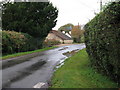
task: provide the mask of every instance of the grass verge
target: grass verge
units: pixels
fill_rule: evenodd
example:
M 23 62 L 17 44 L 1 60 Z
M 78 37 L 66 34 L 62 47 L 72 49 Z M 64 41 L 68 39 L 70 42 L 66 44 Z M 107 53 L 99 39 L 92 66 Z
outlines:
M 15 57 L 25 55 L 34 53 L 39 52 L 45 51 L 48 50 L 55 48 L 57 48 L 57 46 L 52 46 L 54 47 L 49 47 L 45 48 L 32 51 L 24 52 L 17 53 L 9 55 L 4 56 L 3 55 L 2 60 Z
M 71 57 L 65 60 L 65 64 L 55 72 L 52 78 L 51 83 L 53 85 L 49 87 L 52 88 L 117 88 L 117 84 L 112 81 L 107 77 L 106 76 L 102 76 L 102 75 L 96 72 L 95 71 L 95 70 L 90 67 L 90 60 L 89 62 L 88 56 L 85 49 L 84 49 L 80 51 Z

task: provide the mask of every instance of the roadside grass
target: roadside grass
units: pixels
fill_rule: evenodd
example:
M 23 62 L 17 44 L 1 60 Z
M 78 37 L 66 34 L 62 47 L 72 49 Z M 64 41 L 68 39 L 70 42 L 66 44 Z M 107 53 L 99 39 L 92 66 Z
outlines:
M 85 49 L 84 49 L 82 50 L 81 50 L 77 53 L 71 57 L 65 60 L 65 61 L 64 65 L 59 68 L 54 74 L 52 78 L 51 83 L 52 87 L 51 85 L 50 88 L 117 88 L 117 84 L 112 81 L 107 77 L 100 74 L 96 72 L 95 71 L 94 69 L 90 67 L 90 60 L 89 62 L 88 56 Z
M 40 52 L 52 49 L 57 48 L 57 46 L 52 46 L 54 47 L 49 47 L 45 48 L 32 51 L 24 52 L 17 53 L 4 56 L 2 56 L 2 60 L 15 57 L 25 55 L 34 53 L 39 52 Z

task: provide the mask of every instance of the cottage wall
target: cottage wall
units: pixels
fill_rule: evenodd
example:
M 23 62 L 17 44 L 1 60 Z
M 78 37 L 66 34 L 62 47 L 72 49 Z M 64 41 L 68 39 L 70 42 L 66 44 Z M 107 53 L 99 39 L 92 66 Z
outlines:
M 49 40 L 53 39 L 62 43 L 63 43 L 63 40 L 54 34 L 53 33 L 49 33 L 47 37 L 45 38 L 48 40 Z
M 64 40 L 64 43 L 67 44 L 72 44 L 73 42 L 73 40 Z

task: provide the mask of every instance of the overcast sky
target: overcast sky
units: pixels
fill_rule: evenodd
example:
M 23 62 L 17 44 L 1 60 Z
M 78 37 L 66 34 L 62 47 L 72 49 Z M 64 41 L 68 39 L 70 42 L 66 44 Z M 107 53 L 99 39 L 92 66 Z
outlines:
M 79 22 L 80 25 L 84 25 L 85 24 L 95 16 L 95 13 L 99 13 L 100 9 L 100 0 L 48 0 L 53 3 L 54 6 L 58 8 L 59 11 L 57 21 L 58 19 L 56 26 L 52 29 L 56 30 L 61 26 L 67 24 L 67 23 L 71 23 L 75 25 L 78 25 Z M 102 0 L 103 4 L 103 6 L 106 2 L 111 1 L 113 0 Z M 44 0 L 40 0 L 42 1 Z M 3 0 L 0 0 L 1 1 Z
M 95 16 L 95 13 L 98 13 L 100 10 L 100 0 L 48 0 L 53 3 L 53 5 L 57 7 L 59 11 L 57 21 L 58 19 L 57 24 L 53 29 L 57 30 L 60 26 L 65 25 L 63 24 L 71 23 L 75 25 L 78 25 L 78 21 L 81 25 L 85 24 Z M 109 1 L 111 0 L 101 0 L 103 1 L 103 5 L 104 4 Z

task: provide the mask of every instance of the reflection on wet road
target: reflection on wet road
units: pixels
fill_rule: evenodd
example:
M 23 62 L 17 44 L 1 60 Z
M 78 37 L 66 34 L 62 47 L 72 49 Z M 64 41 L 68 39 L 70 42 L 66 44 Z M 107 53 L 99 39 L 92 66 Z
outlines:
M 27 59 L 14 60 L 3 61 L 2 79 L 2 81 L 3 85 L 2 83 L 3 88 L 7 88 L 5 87 L 12 88 L 33 88 L 33 86 L 40 82 L 46 83 L 47 82 L 50 80 L 50 76 L 51 77 L 55 67 L 57 64 L 63 61 L 67 58 L 68 58 L 66 54 L 67 52 L 76 51 L 76 50 L 85 48 L 85 45 L 83 44 L 77 44 L 75 45 L 63 46 L 61 47 L 46 51 L 42 52 L 40 52 L 39 56 Z

